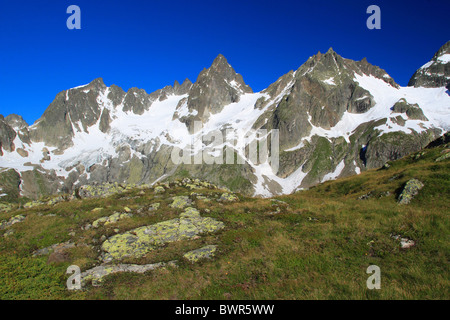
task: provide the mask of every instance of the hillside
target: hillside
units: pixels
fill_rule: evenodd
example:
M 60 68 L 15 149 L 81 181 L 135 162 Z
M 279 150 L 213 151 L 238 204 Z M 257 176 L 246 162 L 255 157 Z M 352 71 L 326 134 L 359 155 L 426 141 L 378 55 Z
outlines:
M 65 196 L 45 198 L 32 203 L 4 206 L 0 216 L 0 299 L 448 299 L 450 284 L 448 235 L 450 231 L 449 219 L 450 171 L 448 134 L 426 148 L 378 168 L 368 170 L 358 175 L 325 182 L 309 189 L 274 198 L 255 198 L 220 189 L 209 183 L 190 178 L 188 171 L 183 179 L 151 186 L 101 185 L 81 188 L 75 197 Z M 70 292 L 66 288 L 66 269 L 71 265 L 78 265 L 82 271 L 84 290 Z M 370 264 L 381 267 L 381 290 L 368 290 L 366 269 Z M 413 198 L 401 193 L 411 179 L 417 179 L 424 185 Z M 409 204 L 400 204 L 398 199 L 406 199 Z

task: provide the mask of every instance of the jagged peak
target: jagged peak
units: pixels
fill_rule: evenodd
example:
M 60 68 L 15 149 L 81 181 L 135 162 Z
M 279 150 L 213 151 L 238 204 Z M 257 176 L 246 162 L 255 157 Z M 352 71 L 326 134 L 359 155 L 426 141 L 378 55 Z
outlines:
M 214 60 L 211 66 L 211 68 L 215 68 L 223 66 L 231 67 L 231 66 L 228 62 L 226 58 L 222 54 L 218 54 L 218 55 Z
M 103 78 L 99 77 L 90 82 L 88 86 L 90 87 L 99 88 L 106 88 L 106 86 L 103 80 Z
M 143 93 L 147 95 L 148 93 L 143 89 L 135 87 L 131 87 L 127 92 L 128 93 Z
M 308 75 L 313 76 L 317 76 L 321 81 L 323 77 L 329 77 L 333 75 L 341 77 L 343 76 L 352 77 L 354 72 L 361 75 L 365 74 L 376 77 L 397 88 L 400 86 L 388 75 L 386 71 L 375 65 L 369 63 L 365 57 L 359 61 L 344 58 L 336 52 L 335 52 L 331 46 L 324 55 L 320 51 L 315 55 L 311 57 L 302 65 L 296 70 L 296 78 Z
M 105 89 L 106 87 L 106 85 L 104 83 L 103 78 L 99 77 L 91 81 L 90 83 L 83 85 L 71 88 L 67 90 L 66 91 L 82 89 L 84 90 L 87 89 Z M 63 93 L 65 92 L 64 90 Z
M 183 81 L 182 86 L 185 85 L 190 85 L 194 84 L 190 81 L 191 80 L 187 78 Z
M 237 83 L 233 86 L 239 87 L 238 91 L 250 93 L 254 91 L 244 82 L 242 75 L 238 74 L 234 69 L 228 62 L 226 58 L 220 53 L 214 60 L 212 64 L 208 69 L 204 69 L 199 75 L 195 84 L 194 85 L 198 85 L 210 83 L 212 79 L 218 80 L 222 80 L 229 85 L 234 81 Z
M 92 80 L 90 84 L 104 84 L 103 78 L 101 77 L 97 77 L 99 78 L 94 78 L 96 79 Z
M 436 59 L 442 55 L 443 54 L 449 54 L 450 52 L 450 40 L 449 40 L 442 46 L 441 47 L 436 53 L 433 58 L 433 59 L 436 58 Z
M 219 54 L 214 60 L 211 65 L 208 69 L 204 69 L 201 74 L 210 74 L 211 72 L 225 78 L 231 78 L 235 77 L 237 73 L 236 72 L 233 67 L 229 64 L 226 58 L 221 54 Z
M 173 88 L 175 92 L 181 91 L 185 91 L 185 90 L 190 88 L 193 84 L 187 77 L 181 84 L 176 80 L 174 82 Z

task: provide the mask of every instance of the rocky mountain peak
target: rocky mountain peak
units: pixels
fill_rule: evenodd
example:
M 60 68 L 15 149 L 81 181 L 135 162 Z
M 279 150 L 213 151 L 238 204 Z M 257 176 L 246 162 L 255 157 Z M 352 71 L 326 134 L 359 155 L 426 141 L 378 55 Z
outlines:
M 105 88 L 106 86 L 103 80 L 104 79 L 100 77 L 95 79 L 89 84 L 89 86 L 99 88 Z
M 220 70 L 223 69 L 227 69 L 232 68 L 230 64 L 229 64 L 227 60 L 222 54 L 218 54 L 218 55 L 214 60 L 211 66 L 212 69 Z
M 252 89 L 245 83 L 241 75 L 236 72 L 223 55 L 219 54 L 214 60 L 210 68 L 203 70 L 199 75 L 196 82 L 192 86 L 189 92 L 188 104 L 188 108 L 191 112 L 195 110 L 196 115 L 188 118 L 184 120 L 190 129 L 192 124 L 196 120 L 205 122 L 208 119 L 210 114 L 215 114 L 221 112 L 226 105 L 240 101 L 240 96 L 246 93 L 253 93 Z
M 102 78 L 98 78 L 86 85 L 74 88 L 60 92 L 46 110 L 40 119 L 38 119 L 30 129 L 30 138 L 36 142 L 45 142 L 47 145 L 56 147 L 60 150 L 64 150 L 72 145 L 72 138 L 77 130 L 87 132 L 87 128 L 95 124 L 100 117 L 102 110 L 98 102 L 99 94 L 104 92 L 107 88 Z
M 175 82 L 173 86 L 173 89 L 174 93 L 178 95 L 187 94 L 191 88 L 193 84 L 187 77 L 180 86 L 178 81 L 175 80 Z
M 407 86 L 422 87 L 450 87 L 450 41 L 447 41 L 434 55 L 432 59 L 416 71 L 410 80 Z
M 17 129 L 21 129 L 27 127 L 28 127 L 28 125 L 26 121 L 22 118 L 22 116 L 15 114 L 9 114 L 5 119 L 6 122 L 13 128 Z
M 247 85 L 245 83 L 241 75 L 237 73 L 234 69 L 228 62 L 226 58 L 220 53 L 214 60 L 212 64 L 209 69 L 204 69 L 200 74 L 197 80 L 196 84 L 201 82 L 205 83 L 210 82 L 218 82 L 218 84 L 222 84 L 221 82 L 225 81 L 229 85 L 237 87 L 243 93 L 251 93 L 252 89 Z
M 450 54 L 450 40 L 449 40 L 437 51 L 433 58 L 434 59 L 439 60 L 440 57 L 445 54 Z M 442 60 L 441 61 L 442 63 Z

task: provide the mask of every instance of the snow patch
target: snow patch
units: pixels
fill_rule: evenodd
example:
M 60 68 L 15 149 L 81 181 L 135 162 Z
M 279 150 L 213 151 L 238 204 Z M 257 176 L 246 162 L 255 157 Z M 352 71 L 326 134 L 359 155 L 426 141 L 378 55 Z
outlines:
M 450 62 L 450 54 L 444 54 L 440 56 L 437 58 L 437 62 L 438 61 L 442 64 L 446 64 Z
M 343 159 L 336 167 L 334 171 L 325 175 L 322 180 L 322 182 L 323 182 L 336 179 L 342 172 L 345 167 L 345 164 Z

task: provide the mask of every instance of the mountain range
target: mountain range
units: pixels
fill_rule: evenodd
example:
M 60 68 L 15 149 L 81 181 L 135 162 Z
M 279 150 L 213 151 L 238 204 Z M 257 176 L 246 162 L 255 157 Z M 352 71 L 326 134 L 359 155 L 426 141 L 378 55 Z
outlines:
M 210 181 L 220 186 L 251 195 L 266 197 L 308 188 L 324 181 L 352 175 L 377 167 L 419 150 L 449 130 L 450 124 L 450 40 L 435 53 L 432 59 L 414 73 L 407 87 L 402 87 L 384 70 L 369 63 L 365 58 L 360 61 L 345 59 L 330 48 L 326 53 L 318 52 L 296 70 L 287 73 L 261 92 L 254 92 L 221 54 L 217 56 L 210 67 L 201 71 L 194 84 L 188 78 L 182 83 L 177 82 L 149 94 L 142 89 L 132 88 L 126 92 L 116 85 L 107 87 L 100 77 L 88 84 L 60 92 L 41 117 L 30 126 L 18 115 L 0 116 L 0 200 L 14 200 L 21 196 L 34 199 L 57 193 L 74 193 L 81 186 L 107 183 L 132 184 L 148 184 L 188 176 Z M 256 163 L 250 160 L 236 146 L 235 157 L 241 159 L 234 164 L 175 164 L 172 158 L 174 148 L 182 149 L 199 140 L 201 145 L 193 153 L 222 150 L 227 146 L 203 138 L 215 131 L 231 133 L 238 137 L 237 145 L 247 149 L 249 141 L 242 139 L 251 134 L 255 129 L 272 134 L 276 129 L 279 134 L 279 167 L 276 173 L 265 158 Z M 197 131 L 194 123 L 202 123 L 202 129 Z

